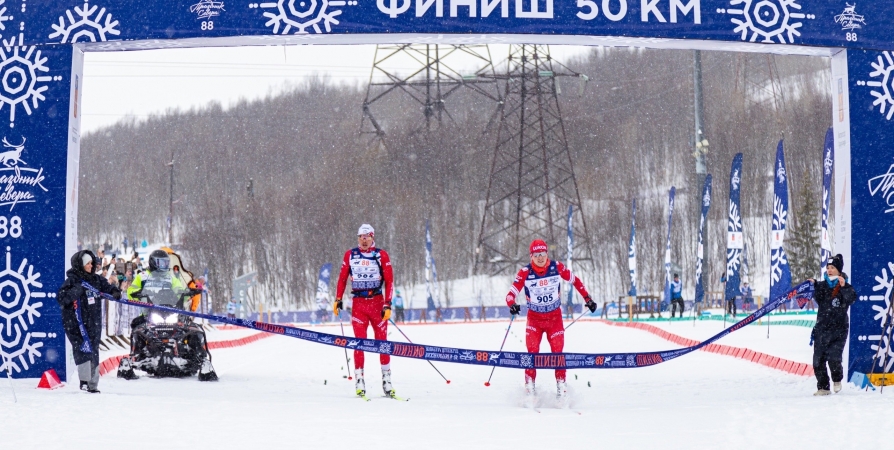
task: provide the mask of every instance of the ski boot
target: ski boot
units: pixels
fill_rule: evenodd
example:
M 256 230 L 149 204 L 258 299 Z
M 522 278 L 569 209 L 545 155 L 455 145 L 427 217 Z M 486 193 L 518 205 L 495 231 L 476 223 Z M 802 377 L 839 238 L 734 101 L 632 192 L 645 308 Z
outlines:
M 203 362 L 198 374 L 198 381 L 218 381 L 219 379 L 211 363 L 211 359 L 205 359 Z
M 841 382 L 833 382 L 833 390 L 836 394 L 840 392 L 842 388 Z
M 393 388 L 391 381 L 391 372 L 390 368 L 388 369 L 382 369 L 382 382 L 384 394 L 388 397 L 392 397 L 393 398 L 396 394 Z
M 562 381 L 557 381 L 557 400 L 562 401 L 566 399 L 568 394 L 566 382 L 564 380 Z
M 819 389 L 812 395 L 815 396 L 827 396 L 831 394 L 830 390 L 823 389 Z
M 535 384 L 533 380 L 527 380 L 525 384 L 525 408 L 535 408 L 536 398 L 536 389 Z
M 140 378 L 135 373 L 133 369 L 132 364 L 130 357 L 126 356 L 120 360 L 119 365 L 117 372 L 117 377 L 122 378 L 126 380 L 134 380 Z
M 356 369 L 354 374 L 355 380 L 355 392 L 358 397 L 365 397 L 366 393 L 363 369 Z

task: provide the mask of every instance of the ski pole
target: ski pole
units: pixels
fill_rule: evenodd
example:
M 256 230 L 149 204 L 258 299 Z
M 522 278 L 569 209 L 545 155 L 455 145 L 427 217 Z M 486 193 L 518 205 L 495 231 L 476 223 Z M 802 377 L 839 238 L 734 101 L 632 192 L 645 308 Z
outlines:
M 587 309 L 585 305 L 584 308 L 584 309 L 580 315 L 572 321 L 569 325 L 564 328 L 564 330 L 567 330 L 569 328 L 587 313 Z
M 349 361 L 347 352 L 347 348 L 345 347 L 344 349 L 346 361 L 346 370 L 348 373 L 348 377 L 347 375 L 348 380 L 352 380 L 353 379 L 350 373 Z M 341 318 L 341 311 L 339 311 L 338 315 L 340 327 L 341 327 L 341 333 L 344 338 L 345 336 L 343 325 L 343 322 Z
M 7 371 L 7 375 L 10 386 L 10 388 L 14 398 L 14 403 L 17 403 L 17 398 L 12 381 L 11 370 L 11 359 L 7 358 L 6 354 L 2 352 L 2 348 L 0 348 L 0 356 L 2 356 L 4 364 L 6 365 Z
M 396 324 L 392 319 L 388 319 L 400 333 L 408 342 L 412 344 L 413 343 L 407 336 Z M 433 364 L 431 361 L 426 360 L 437 373 L 445 380 L 448 385 L 451 381 L 444 376 Z
M 516 315 L 512 314 L 510 319 L 510 323 L 507 329 L 502 342 L 499 352 L 502 352 L 502 349 L 505 344 L 507 338 L 509 333 L 509 331 Z M 485 386 L 490 386 L 490 381 L 492 377 L 495 370 L 496 366 L 494 366 L 490 375 L 486 383 L 485 382 Z

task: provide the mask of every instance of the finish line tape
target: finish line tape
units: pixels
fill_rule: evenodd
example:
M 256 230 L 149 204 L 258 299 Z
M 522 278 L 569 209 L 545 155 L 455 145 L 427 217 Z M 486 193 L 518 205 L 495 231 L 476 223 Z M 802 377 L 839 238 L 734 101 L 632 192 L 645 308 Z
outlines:
M 329 334 L 300 328 L 243 319 L 234 319 L 127 300 L 118 300 L 105 293 L 101 293 L 84 281 L 84 287 L 112 301 L 135 306 L 195 317 L 300 339 L 316 343 L 380 354 L 424 360 L 520 369 L 597 369 L 646 367 L 662 363 L 701 349 L 759 319 L 787 300 L 813 298 L 813 284 L 805 280 L 788 293 L 773 300 L 743 319 L 697 345 L 672 350 L 653 352 L 590 354 L 584 353 L 535 353 L 475 350 L 368 339 L 361 339 Z

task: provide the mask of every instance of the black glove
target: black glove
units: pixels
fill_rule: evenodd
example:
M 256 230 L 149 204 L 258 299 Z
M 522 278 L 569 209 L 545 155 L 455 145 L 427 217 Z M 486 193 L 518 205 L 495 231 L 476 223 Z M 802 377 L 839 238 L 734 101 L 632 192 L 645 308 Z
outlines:
M 516 303 L 509 306 L 509 310 L 511 315 L 516 315 L 520 313 L 520 305 Z
M 592 314 L 597 309 L 597 305 L 588 295 L 585 299 L 585 305 L 590 311 Z
M 121 290 L 116 288 L 115 290 L 114 288 L 111 295 L 117 300 L 120 300 L 122 295 Z

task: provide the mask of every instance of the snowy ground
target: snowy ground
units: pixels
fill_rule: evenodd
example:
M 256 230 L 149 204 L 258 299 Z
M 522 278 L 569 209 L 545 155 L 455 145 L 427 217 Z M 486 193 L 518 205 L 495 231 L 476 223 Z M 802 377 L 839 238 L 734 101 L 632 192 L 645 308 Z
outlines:
M 355 449 L 434 449 L 669 448 L 869 448 L 894 439 L 894 388 L 882 395 L 848 386 L 840 394 L 824 398 L 811 397 L 816 385 L 812 378 L 800 377 L 726 356 L 700 352 L 643 369 L 581 370 L 568 372 L 573 402 L 567 411 L 553 408 L 554 380 L 549 370 L 539 372 L 540 413 L 523 407 L 521 370 L 497 369 L 490 387 L 484 387 L 490 368 L 435 363 L 452 382 L 448 386 L 425 361 L 392 358 L 395 390 L 412 400 L 404 403 L 378 397 L 379 364 L 377 355 L 367 355 L 367 383 L 373 399 L 367 403 L 353 397 L 353 384 L 344 378 L 345 358 L 342 350 L 276 335 L 244 347 L 214 351 L 214 360 L 221 382 L 143 378 L 130 382 L 106 375 L 99 384 L 103 394 L 92 395 L 67 387 L 54 391 L 37 390 L 35 380 L 14 380 L 18 401 L 15 405 L 7 382 L 0 380 L 0 440 L 3 448 L 54 449 L 260 448 Z M 566 351 L 605 352 L 667 349 L 674 345 L 642 330 L 608 326 L 597 322 L 581 322 L 568 329 Z M 402 329 L 416 342 L 482 349 L 497 349 L 508 322 L 406 326 Z M 767 340 L 765 327 L 749 326 L 720 341 L 806 362 L 810 361 L 809 327 L 774 326 Z M 665 323 L 658 326 L 687 337 L 703 338 L 720 330 L 723 322 L 705 321 L 696 323 Z M 523 324 L 514 324 L 505 349 L 522 351 Z M 337 325 L 316 329 L 338 333 Z M 399 341 L 403 338 L 392 329 L 390 339 Z M 220 331 L 214 338 L 227 339 L 227 331 Z

